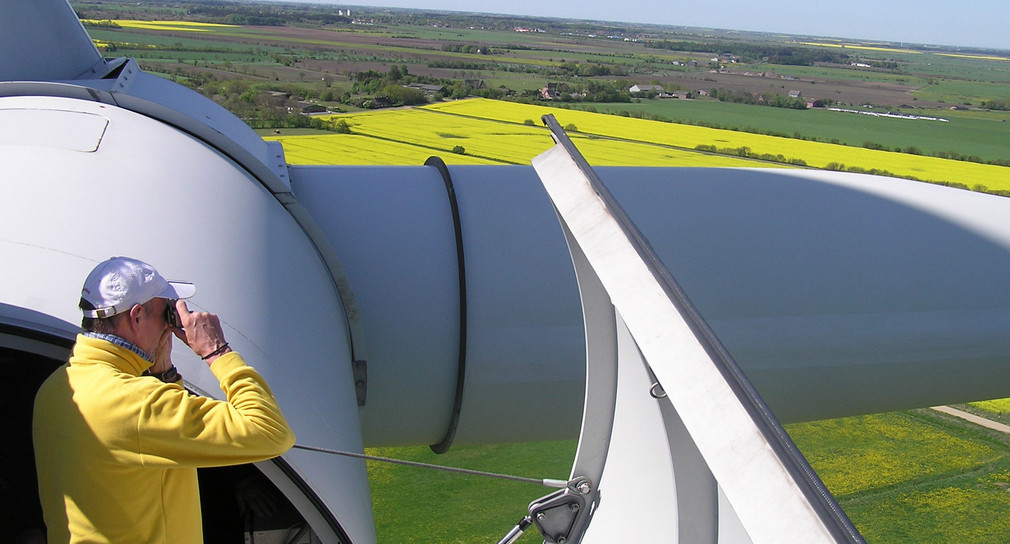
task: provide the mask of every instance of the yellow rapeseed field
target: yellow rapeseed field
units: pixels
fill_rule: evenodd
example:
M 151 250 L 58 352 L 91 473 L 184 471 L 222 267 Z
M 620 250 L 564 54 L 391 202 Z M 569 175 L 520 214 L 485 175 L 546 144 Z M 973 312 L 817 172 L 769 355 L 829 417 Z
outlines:
M 290 164 L 312 165 L 422 165 L 429 156 L 438 155 L 448 164 L 501 164 L 500 162 L 463 155 L 448 153 L 402 143 L 375 139 L 371 137 L 352 134 L 320 134 L 322 135 L 276 136 L 264 136 L 265 139 L 282 141 L 286 159 Z
M 998 400 L 993 400 L 968 403 L 972 406 L 995 414 L 1002 415 L 1010 414 L 1010 399 L 996 399 Z
M 239 28 L 234 25 L 213 23 L 206 23 L 186 21 L 152 21 L 130 20 L 113 20 L 112 22 L 118 25 L 122 28 L 131 28 L 147 30 L 207 32 L 215 28 Z M 95 24 L 99 24 L 103 21 L 93 20 L 82 20 L 83 22 Z
M 1010 190 L 1010 169 L 1004 167 L 809 141 L 616 116 L 535 105 L 529 105 L 482 99 L 470 99 L 429 105 L 422 108 L 462 116 L 521 123 L 530 118 L 539 124 L 541 115 L 552 113 L 562 126 L 574 124 L 580 133 L 693 149 L 699 145 L 713 146 L 721 149 L 746 148 L 757 154 L 783 155 L 789 159 L 801 159 L 811 167 L 824 168 L 833 163 L 851 167 L 885 170 L 899 176 L 910 176 L 923 181 L 960 183 L 972 187 L 983 185 L 991 189 Z
M 814 42 L 798 42 L 802 45 L 825 47 L 840 48 L 863 50 L 887 52 L 894 52 L 916 54 L 920 54 L 923 52 L 916 50 L 895 48 L 889 47 L 871 46 L 848 43 L 836 43 Z
M 964 58 L 980 60 L 989 60 L 1006 61 L 1010 61 L 1010 56 L 977 55 L 967 54 L 943 53 L 936 53 L 938 56 L 942 56 L 958 58 Z
M 553 142 L 546 127 L 451 115 L 421 108 L 382 110 L 325 117 L 334 120 L 343 119 L 353 133 L 304 136 L 296 135 L 264 136 L 268 139 L 282 141 L 287 160 L 293 164 L 368 164 L 421 165 L 428 156 L 437 155 L 448 164 L 529 164 L 531 159 L 550 148 Z M 602 166 L 770 166 L 756 161 L 599 136 L 572 134 L 573 140 L 591 164 Z M 464 149 L 463 155 L 452 150 L 458 146 Z

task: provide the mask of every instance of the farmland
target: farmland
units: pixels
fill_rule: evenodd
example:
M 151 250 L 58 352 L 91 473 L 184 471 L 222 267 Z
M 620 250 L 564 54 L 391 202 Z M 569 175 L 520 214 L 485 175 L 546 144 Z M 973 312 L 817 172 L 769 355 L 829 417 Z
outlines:
M 686 149 L 697 149 L 702 146 L 720 149 L 733 149 L 746 148 L 756 155 L 786 156 L 786 161 L 798 159 L 806 165 L 825 169 L 832 163 L 841 163 L 866 169 L 887 170 L 897 175 L 938 182 L 958 182 L 971 187 L 979 184 L 1001 189 L 1010 189 L 1010 168 L 992 166 L 897 153 L 755 134 L 665 123 L 571 111 L 555 114 L 563 124 L 572 123 L 583 133 L 655 143 Z M 438 104 L 427 107 L 454 114 L 517 122 L 544 110 L 535 106 L 489 104 L 478 101 L 468 101 Z
M 868 542 L 1004 542 L 1010 535 L 1010 523 L 1005 522 L 1010 511 L 1010 496 L 1004 488 L 1010 481 L 1010 441 L 1008 437 L 927 409 L 913 411 L 790 425 L 787 430 Z
M 1010 538 L 1010 437 L 928 409 L 787 425 L 787 431 L 869 543 L 915 543 L 926 542 L 997 543 Z M 446 474 L 369 462 L 379 541 L 421 544 L 452 542 L 496 542 L 523 515 L 526 503 L 549 492 L 544 487 L 512 482 L 494 483 L 478 478 Z M 427 448 L 384 448 L 372 451 L 378 455 L 442 465 L 535 477 L 564 477 L 574 456 L 575 441 L 529 444 L 455 447 L 444 455 L 435 455 Z M 542 541 L 534 531 L 523 536 L 519 543 L 528 544 Z
M 600 104 L 571 106 L 578 109 L 638 118 L 667 120 L 671 122 L 782 136 L 859 147 L 871 142 L 891 150 L 912 147 L 919 149 L 924 155 L 948 151 L 993 160 L 1006 156 L 1007 120 L 1010 114 L 991 112 L 947 111 L 934 114 L 947 122 L 904 119 L 890 119 L 818 109 L 802 111 L 771 108 L 756 108 L 748 105 L 696 100 L 676 102 L 654 100 L 625 104 Z M 920 113 L 914 110 L 887 110 L 907 114 Z
M 387 164 L 422 164 L 427 155 L 438 155 L 451 164 L 524 164 L 550 146 L 549 137 L 538 121 L 549 112 L 562 124 L 576 129 L 571 136 L 591 164 L 602 166 L 776 166 L 799 165 L 820 168 L 883 171 L 897 176 L 987 190 L 1010 191 L 1010 168 L 999 166 L 759 134 L 541 106 L 483 99 L 471 99 L 427 105 L 421 108 L 385 110 L 323 117 L 332 121 L 343 120 L 352 134 L 283 136 L 264 135 L 283 142 L 290 162 L 306 164 L 369 164 L 379 156 Z
M 940 159 L 1009 166 L 1010 55 L 1003 51 L 928 48 L 903 44 L 670 28 L 653 26 L 357 7 L 355 15 L 307 5 L 204 6 L 198 2 L 81 1 L 74 3 L 97 43 L 111 54 L 136 56 L 144 67 L 185 83 L 214 98 L 258 128 L 326 127 L 291 111 L 307 105 L 342 114 L 391 104 L 428 102 L 439 108 L 442 98 L 484 97 L 731 130 L 781 139 L 735 137 L 729 146 L 721 133 L 666 128 L 666 138 L 646 143 L 684 150 L 702 150 L 751 158 L 780 157 L 812 167 L 877 172 L 998 192 L 1006 190 L 1006 170 L 970 167 L 956 168 Z M 815 104 L 943 118 L 946 122 L 871 119 L 809 106 Z M 440 90 L 422 97 L 413 89 L 410 102 L 390 96 L 392 90 L 423 84 Z M 451 158 L 457 163 L 517 162 L 483 153 Z M 627 90 L 631 84 L 650 84 L 676 99 L 655 99 L 657 91 L 637 96 Z M 580 134 L 613 139 L 588 120 L 577 124 Z M 787 93 L 805 106 L 798 110 L 760 105 L 782 102 Z M 662 153 L 662 164 L 693 164 L 686 155 Z M 863 149 L 867 152 L 808 145 L 804 141 Z M 344 139 L 344 150 L 363 150 L 349 138 Z M 334 158 L 344 165 L 361 159 Z M 703 96 L 719 91 L 719 101 Z M 596 164 L 613 164 L 601 155 Z M 324 137 L 310 143 L 318 150 Z
M 298 164 L 389 164 L 421 165 L 428 156 L 438 155 L 449 164 L 525 164 L 552 145 L 549 133 L 543 126 L 467 116 L 450 116 L 436 110 L 421 108 L 345 114 L 333 117 L 347 122 L 352 134 L 273 135 L 265 134 L 264 138 L 282 141 L 288 161 Z M 702 166 L 762 166 L 760 162 L 734 157 L 705 154 L 689 150 L 606 135 L 602 137 L 575 133 L 573 137 L 580 150 L 597 165 Z M 502 102 L 502 108 L 523 108 L 520 104 Z M 459 145 L 466 153 L 452 152 Z

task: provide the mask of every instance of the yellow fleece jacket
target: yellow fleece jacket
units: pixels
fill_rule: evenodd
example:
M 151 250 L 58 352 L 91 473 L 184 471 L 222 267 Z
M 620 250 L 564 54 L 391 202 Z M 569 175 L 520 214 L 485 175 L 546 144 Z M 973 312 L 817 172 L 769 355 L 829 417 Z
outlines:
M 166 384 L 153 377 L 141 375 L 151 364 L 134 353 L 106 341 L 79 335 L 70 361 L 48 378 L 36 395 L 33 430 L 40 495 L 50 543 L 194 544 L 202 542 L 201 517 L 196 467 L 231 465 L 263 460 L 280 455 L 292 446 L 295 438 L 264 379 L 234 351 L 218 358 L 210 366 L 227 398 L 227 402 L 190 394 L 179 384 Z

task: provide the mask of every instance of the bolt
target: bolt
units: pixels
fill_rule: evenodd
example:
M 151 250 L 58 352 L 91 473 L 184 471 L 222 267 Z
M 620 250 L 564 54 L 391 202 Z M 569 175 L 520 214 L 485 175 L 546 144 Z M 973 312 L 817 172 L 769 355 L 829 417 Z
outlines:
M 566 544 L 567 541 L 565 537 L 558 537 L 557 542 L 557 544 Z
M 590 482 L 585 481 L 578 483 L 577 487 L 578 491 L 583 494 L 588 494 L 592 491 L 592 487 Z
M 538 513 L 536 517 L 539 522 L 544 522 L 547 518 L 547 516 L 542 512 L 540 513 Z
M 578 512 L 579 508 L 579 505 L 576 503 L 571 503 L 569 506 L 570 510 L 573 512 Z

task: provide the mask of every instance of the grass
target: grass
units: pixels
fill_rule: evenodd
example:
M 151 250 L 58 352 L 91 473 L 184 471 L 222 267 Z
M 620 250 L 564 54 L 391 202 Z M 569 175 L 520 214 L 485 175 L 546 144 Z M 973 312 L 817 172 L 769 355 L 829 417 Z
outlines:
M 949 428 L 935 426 L 908 413 L 891 413 L 790 425 L 788 429 L 792 437 L 836 497 L 842 500 L 880 492 L 908 482 L 916 482 L 949 473 L 964 473 L 999 458 L 999 453 L 992 444 L 981 443 L 970 437 L 952 433 Z M 849 451 L 845 456 L 838 456 L 841 451 Z M 868 472 L 865 467 L 874 467 Z
M 765 64 L 754 64 L 747 67 L 751 71 L 772 71 L 780 75 L 819 80 L 850 81 L 869 81 L 907 85 L 910 89 L 926 84 L 927 79 L 916 76 L 911 76 L 907 74 L 870 71 L 851 67 L 829 66 L 812 66 Z
M 916 92 L 917 96 L 923 99 L 944 101 L 953 104 L 976 104 L 981 101 L 995 98 L 1004 99 L 1010 99 L 1010 86 L 1005 83 L 997 83 L 955 80 L 942 80 L 923 88 Z
M 475 542 L 497 542 L 526 514 L 530 502 L 549 493 L 550 489 L 533 484 L 468 476 L 369 461 L 368 466 L 379 543 L 418 544 L 469 544 Z M 445 454 L 438 456 L 425 447 L 401 448 L 380 448 L 369 450 L 368 454 L 435 464 L 537 478 L 567 479 L 575 453 L 576 441 L 523 444 L 468 446 L 455 447 Z M 525 544 L 543 542 L 534 528 L 518 541 Z
M 899 492 L 865 501 L 859 505 L 860 512 L 865 512 L 866 518 L 873 518 L 873 523 L 856 523 L 867 542 L 895 543 L 948 542 L 971 543 L 992 543 L 1005 542 L 1010 536 L 1010 494 L 998 486 L 980 489 L 974 487 L 976 481 L 969 479 L 964 481 L 938 485 L 928 489 Z M 858 515 L 850 505 L 848 509 L 852 518 Z M 984 519 L 980 519 L 979 513 L 984 513 Z
M 1010 541 L 1010 438 L 927 409 L 787 425 L 787 431 L 868 542 L 896 544 L 930 542 L 993 543 Z M 525 512 L 528 503 L 550 491 L 536 486 L 372 462 L 368 463 L 379 542 L 421 544 L 477 542 L 497 542 Z M 438 464 L 541 478 L 565 478 L 570 468 L 576 445 L 574 441 L 457 447 L 438 457 L 425 447 L 374 449 L 372 454 Z M 533 529 L 522 537 L 521 543 L 541 542 Z M 1010 401 L 998 401 L 1007 410 Z
M 786 428 L 868 542 L 897 543 L 930 542 L 1006 542 L 1010 535 L 1010 494 L 1010 449 L 1007 436 L 925 409 L 913 411 L 792 425 Z
M 1004 143 L 1010 139 L 1010 113 L 986 112 L 983 116 L 976 112 L 942 110 L 894 110 L 919 115 L 926 115 L 944 118 L 950 122 L 883 118 L 821 110 L 793 110 L 700 100 L 644 100 L 638 103 L 624 104 L 580 104 L 572 107 L 585 110 L 592 108 L 599 112 L 668 119 L 677 122 L 753 132 L 770 133 L 791 137 L 796 135 L 823 142 L 835 142 L 859 148 L 869 141 L 891 149 L 915 147 L 926 153 L 955 151 L 960 154 L 978 156 L 985 160 L 1010 160 L 1010 151 Z

